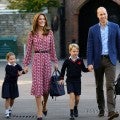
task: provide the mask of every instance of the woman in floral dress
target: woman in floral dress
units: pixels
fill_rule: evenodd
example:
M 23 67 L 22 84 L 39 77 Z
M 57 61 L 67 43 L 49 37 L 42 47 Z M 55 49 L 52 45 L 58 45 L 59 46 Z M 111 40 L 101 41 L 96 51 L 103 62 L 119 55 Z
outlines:
M 53 32 L 51 30 L 48 26 L 47 19 L 45 15 L 39 13 L 35 15 L 33 21 L 33 28 L 31 32 L 29 33 L 27 42 L 26 53 L 23 63 L 25 67 L 26 70 L 28 70 L 28 66 L 32 59 L 32 83 L 31 94 L 35 96 L 37 108 L 37 120 L 42 120 L 42 114 L 47 115 L 47 110 L 46 106 L 48 98 L 50 85 L 51 69 L 51 63 L 53 60 L 54 64 L 54 68 L 57 69 L 58 67 L 58 61 L 56 56 L 54 40 Z

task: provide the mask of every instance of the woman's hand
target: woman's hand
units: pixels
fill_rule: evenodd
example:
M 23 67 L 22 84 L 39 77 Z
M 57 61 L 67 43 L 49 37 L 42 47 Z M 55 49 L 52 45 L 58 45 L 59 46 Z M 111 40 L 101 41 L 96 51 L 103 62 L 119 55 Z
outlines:
M 61 85 L 64 84 L 64 80 L 61 80 L 57 82 Z
M 28 71 L 28 66 L 24 67 L 24 72 L 27 73 Z
M 54 64 L 54 69 L 57 70 L 58 70 L 58 64 Z
M 18 76 L 21 76 L 22 75 L 22 71 L 18 71 Z

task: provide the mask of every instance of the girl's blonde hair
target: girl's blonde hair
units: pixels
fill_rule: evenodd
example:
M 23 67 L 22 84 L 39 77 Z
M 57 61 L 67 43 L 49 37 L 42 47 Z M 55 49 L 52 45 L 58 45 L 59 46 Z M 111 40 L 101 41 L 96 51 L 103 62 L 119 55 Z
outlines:
M 73 47 L 74 47 L 79 50 L 79 48 L 78 44 L 74 43 L 70 44 L 69 45 L 69 53 L 71 51 Z
M 38 27 L 38 20 L 40 15 L 43 15 L 45 19 L 46 23 L 45 21 L 45 25 L 43 29 L 43 35 L 48 35 L 49 31 L 50 31 L 50 27 L 48 26 L 47 17 L 46 18 L 45 14 L 41 13 L 37 13 L 34 17 L 33 19 L 33 23 L 32 28 L 33 26 L 32 30 L 32 34 L 33 36 L 36 32 Z
M 6 54 L 6 58 L 8 61 L 9 57 L 14 55 L 15 57 L 15 54 L 13 52 L 9 52 Z

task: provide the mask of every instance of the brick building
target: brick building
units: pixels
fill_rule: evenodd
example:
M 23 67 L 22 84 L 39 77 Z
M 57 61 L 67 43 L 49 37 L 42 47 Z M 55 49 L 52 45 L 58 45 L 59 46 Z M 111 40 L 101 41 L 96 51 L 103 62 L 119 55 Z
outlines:
M 51 12 L 49 13 L 51 13 L 49 21 L 52 24 L 51 19 L 54 18 L 53 20 L 55 20 L 57 14 L 58 20 L 59 21 L 54 21 L 59 23 L 53 27 L 56 29 L 54 33 L 56 39 L 55 43 L 56 45 L 56 49 L 58 58 L 65 58 L 68 53 L 68 44 L 72 42 L 75 42 L 79 44 L 80 48 L 80 56 L 86 58 L 86 54 L 87 38 L 88 30 L 90 26 L 98 22 L 98 20 L 96 16 L 96 10 L 99 6 L 103 6 L 106 7 L 107 10 L 109 15 L 109 20 L 117 23 L 120 24 L 120 0 L 60 0 L 62 5 L 58 10 Z M 22 40 L 24 41 L 26 35 L 30 29 L 32 24 L 31 22 L 32 14 L 22 15 L 24 14 L 8 14 L 8 12 L 5 16 L 5 14 L 0 14 L 0 36 L 5 35 L 17 35 L 17 42 L 19 46 L 22 46 Z M 0 3 L 1 3 L 7 4 L 7 0 L 1 0 Z M 20 51 L 23 48 L 19 47 L 18 51 L 19 51 L 19 54 L 23 54 Z
M 62 57 L 66 56 L 66 53 L 69 53 L 68 52 L 68 44 L 72 42 L 75 42 L 79 44 L 80 48 L 80 52 L 82 57 L 86 58 L 86 54 L 87 38 L 88 30 L 90 26 L 98 22 L 98 20 L 96 16 L 96 10 L 99 6 L 103 6 L 107 9 L 109 17 L 109 20 L 117 23 L 120 24 L 120 0 L 61 0 L 61 1 L 63 5 L 61 9 L 62 9 L 62 12 L 60 11 L 61 25 L 60 24 L 61 28 L 60 26 L 61 47 L 67 51 L 65 52 L 63 51 L 61 55 Z

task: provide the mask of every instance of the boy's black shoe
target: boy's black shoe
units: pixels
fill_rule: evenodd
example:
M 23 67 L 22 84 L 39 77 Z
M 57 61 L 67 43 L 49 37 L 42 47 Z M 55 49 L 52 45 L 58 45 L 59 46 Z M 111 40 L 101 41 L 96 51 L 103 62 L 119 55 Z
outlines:
M 78 110 L 76 105 L 74 108 L 74 116 L 77 117 L 78 117 Z
M 71 118 L 70 116 L 70 120 L 74 120 L 76 119 L 72 116 Z
M 100 110 L 98 115 L 99 117 L 103 117 L 104 115 L 104 110 Z
M 75 120 L 74 116 L 74 112 L 73 109 L 70 109 L 70 120 Z

